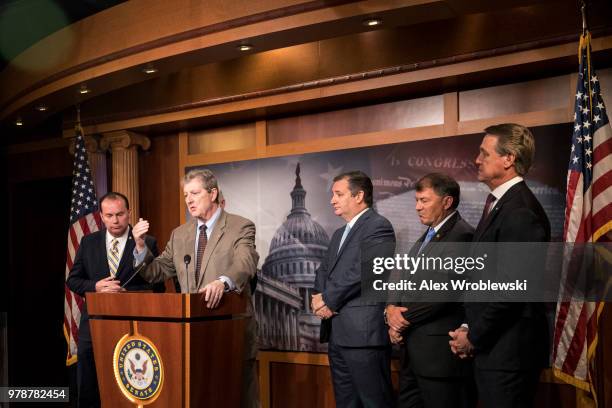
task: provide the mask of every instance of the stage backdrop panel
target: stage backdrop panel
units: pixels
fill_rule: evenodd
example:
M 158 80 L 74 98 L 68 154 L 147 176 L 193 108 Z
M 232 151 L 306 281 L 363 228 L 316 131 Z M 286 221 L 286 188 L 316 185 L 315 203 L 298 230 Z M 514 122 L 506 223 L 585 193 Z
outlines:
M 343 150 L 210 165 L 205 166 L 215 172 L 226 201 L 226 210 L 251 219 L 257 227 L 257 250 L 260 256 L 255 306 L 259 321 L 261 349 L 296 351 L 326 351 L 326 346 L 318 343 L 320 321 L 310 310 L 309 300 L 313 290 L 315 275 L 333 232 L 344 225 L 344 221 L 333 213 L 330 203 L 333 178 L 341 172 L 358 169 L 367 173 L 373 180 L 375 209 L 390 220 L 394 227 L 399 245 L 403 247 L 419 238 L 425 229 L 416 216 L 414 190 L 417 179 L 430 172 L 448 173 L 457 179 L 461 187 L 460 213 L 473 227 L 478 223 L 488 191 L 487 187 L 477 181 L 475 160 L 483 134 L 469 135 Z M 536 161 L 528 176 L 527 181 L 551 219 L 553 240 L 561 240 L 565 205 L 565 184 L 571 132 L 571 124 L 533 128 L 536 139 Z

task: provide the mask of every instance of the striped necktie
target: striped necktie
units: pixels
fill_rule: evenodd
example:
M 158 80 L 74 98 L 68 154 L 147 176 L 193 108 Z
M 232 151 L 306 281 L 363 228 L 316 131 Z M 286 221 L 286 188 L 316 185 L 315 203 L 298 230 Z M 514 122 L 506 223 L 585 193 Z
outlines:
M 206 232 L 207 228 L 206 224 L 202 224 L 199 228 L 200 234 L 199 232 L 198 243 L 196 258 L 195 277 L 195 283 L 196 289 L 198 286 L 199 278 L 200 274 L 200 270 L 202 259 L 207 243 L 207 236 Z
M 110 272 L 111 277 L 115 278 L 116 276 L 119 264 L 119 250 L 118 246 L 119 242 L 117 238 L 113 238 L 111 241 L 111 244 L 108 250 L 108 260 Z

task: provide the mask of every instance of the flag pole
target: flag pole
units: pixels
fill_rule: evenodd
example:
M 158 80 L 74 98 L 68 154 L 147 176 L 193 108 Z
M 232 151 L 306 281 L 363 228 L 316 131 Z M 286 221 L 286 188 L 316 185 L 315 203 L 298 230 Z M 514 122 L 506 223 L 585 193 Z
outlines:
M 586 2 L 583 0 L 581 2 L 581 7 L 580 7 L 582 18 L 582 35 L 584 36 L 588 30 L 586 12 Z
M 80 104 L 77 104 L 76 107 L 76 117 L 75 130 L 82 130 L 81 123 L 81 117 Z M 82 135 L 82 132 L 81 133 Z

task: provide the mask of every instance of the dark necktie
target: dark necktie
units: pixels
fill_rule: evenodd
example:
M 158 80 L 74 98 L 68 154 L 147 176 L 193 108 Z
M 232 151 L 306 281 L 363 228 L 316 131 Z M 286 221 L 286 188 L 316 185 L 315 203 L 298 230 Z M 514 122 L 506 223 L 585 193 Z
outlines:
M 199 277 L 199 273 L 201 265 L 202 259 L 207 243 L 207 237 L 206 232 L 207 228 L 206 224 L 202 224 L 199 228 L 200 233 L 199 234 L 197 252 L 196 256 L 195 277 L 195 284 L 196 288 L 198 287 Z
M 489 193 L 487 197 L 481 218 L 478 225 L 476 229 L 477 231 L 480 230 L 484 223 L 490 213 L 491 208 L 496 199 L 496 198 L 493 194 Z

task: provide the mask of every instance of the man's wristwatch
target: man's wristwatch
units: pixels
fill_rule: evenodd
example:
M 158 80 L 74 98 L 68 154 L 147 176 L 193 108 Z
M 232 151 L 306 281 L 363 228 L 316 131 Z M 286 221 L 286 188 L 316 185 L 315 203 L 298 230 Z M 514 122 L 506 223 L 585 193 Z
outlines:
M 224 292 L 228 292 L 230 291 L 230 287 L 228 283 L 224 280 L 223 279 L 219 279 L 222 283 L 223 281 L 224 287 Z
M 387 308 L 386 306 L 383 312 L 383 315 L 385 324 L 389 325 L 387 315 Z

